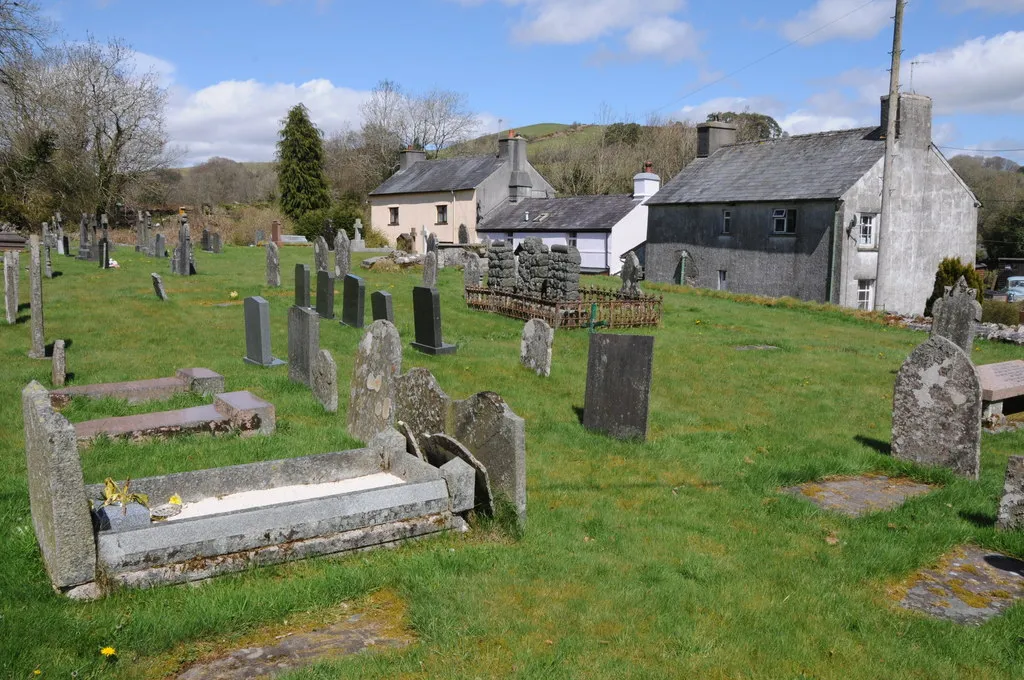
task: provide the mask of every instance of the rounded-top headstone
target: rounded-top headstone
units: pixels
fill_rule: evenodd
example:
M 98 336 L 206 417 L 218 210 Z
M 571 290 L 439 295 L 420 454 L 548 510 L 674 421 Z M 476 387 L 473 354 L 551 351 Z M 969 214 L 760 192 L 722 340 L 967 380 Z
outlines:
M 548 323 L 541 319 L 530 319 L 524 326 L 522 335 L 520 360 L 523 365 L 542 376 L 549 376 L 551 367 L 552 347 L 554 336 L 554 331 Z
M 395 422 L 394 393 L 395 379 L 401 374 L 402 350 L 401 339 L 394 325 L 384 319 L 373 322 L 367 329 L 357 348 L 352 377 L 348 415 L 348 431 L 355 437 L 367 442 L 376 434 L 392 426 Z

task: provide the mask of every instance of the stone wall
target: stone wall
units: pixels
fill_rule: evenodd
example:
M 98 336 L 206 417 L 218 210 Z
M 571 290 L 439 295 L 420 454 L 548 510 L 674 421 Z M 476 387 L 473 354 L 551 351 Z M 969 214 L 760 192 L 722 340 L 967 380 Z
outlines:
M 546 291 L 549 274 L 550 255 L 548 246 L 539 238 L 535 237 L 526 238 L 516 251 L 518 256 L 517 279 L 517 292 L 528 295 L 543 297 Z
M 495 241 L 490 246 L 487 253 L 488 267 L 487 284 L 489 288 L 507 291 L 515 290 L 517 276 L 515 260 L 511 244 L 505 241 Z

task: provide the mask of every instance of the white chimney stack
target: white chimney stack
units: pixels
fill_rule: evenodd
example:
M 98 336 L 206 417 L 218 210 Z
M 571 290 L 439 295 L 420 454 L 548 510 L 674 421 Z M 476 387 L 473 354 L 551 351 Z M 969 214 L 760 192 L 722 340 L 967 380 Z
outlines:
M 643 172 L 636 174 L 633 179 L 634 184 L 633 199 L 636 200 L 645 201 L 660 190 L 660 177 L 653 173 L 653 164 L 649 161 L 644 164 L 644 168 Z

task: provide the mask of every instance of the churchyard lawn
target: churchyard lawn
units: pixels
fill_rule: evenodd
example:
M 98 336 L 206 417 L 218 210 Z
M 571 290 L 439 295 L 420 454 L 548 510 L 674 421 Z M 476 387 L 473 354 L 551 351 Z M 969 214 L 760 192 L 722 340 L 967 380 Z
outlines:
M 655 336 L 648 442 L 622 442 L 585 430 L 581 424 L 587 360 L 587 331 L 556 331 L 549 379 L 519 365 L 521 322 L 465 308 L 461 270 L 439 272 L 445 341 L 460 345 L 455 355 L 429 356 L 413 351 L 412 291 L 422 272 L 370 273 L 353 264 L 368 289 L 392 293 L 396 324 L 405 345 L 403 370 L 426 366 L 453 399 L 493 389 L 527 422 L 528 522 L 520 538 L 507 521 L 476 521 L 472 531 L 338 559 L 315 559 L 218 578 L 202 585 L 121 591 L 92 603 L 71 602 L 51 591 L 29 517 L 20 392 L 33 378 L 50 388 L 50 362 L 28 359 L 29 323 L 0 327 L 0 678 L 142 678 L 172 677 L 202 656 L 335 618 L 342 602 L 373 609 L 382 599 L 400 603 L 393 627 L 413 640 L 408 646 L 331 660 L 285 677 L 318 678 L 1013 678 L 1024 677 L 1024 605 L 979 626 L 962 626 L 896 608 L 903 581 L 916 570 L 936 565 L 952 547 L 969 543 L 1024 558 L 1024 534 L 993 530 L 1008 455 L 1024 451 L 1024 432 L 984 435 L 979 482 L 897 461 L 888 456 L 894 378 L 904 358 L 927 336 L 842 312 L 798 303 L 768 306 L 672 287 L 644 287 L 665 297 L 663 322 Z M 171 276 L 167 262 L 120 247 L 113 255 L 122 268 L 102 271 L 90 262 L 55 256 L 56 278 L 44 282 L 46 344 L 65 338 L 70 385 L 169 376 L 182 367 L 207 367 L 226 376 L 228 390 L 249 390 L 277 406 L 277 432 L 270 437 L 189 436 L 148 443 L 100 440 L 81 452 L 86 484 L 358 447 L 345 428 L 353 355 L 363 331 L 322 319 L 320 345 L 333 353 L 339 372 L 339 413 L 326 413 L 306 386 L 288 381 L 288 369 L 246 365 L 242 299 L 259 294 L 271 303 L 273 353 L 285 357 L 294 264 L 314 262 L 312 248 L 281 248 L 282 288 L 265 287 L 263 248 L 227 247 L 220 255 L 195 250 L 198 276 Z M 779 491 L 781 487 L 868 471 L 937 485 L 895 509 L 855 519 Z M 74 402 L 64 412 L 73 421 L 210 403 L 197 395 L 181 395 L 166 405 Z M 973 346 L 976 365 L 1022 357 L 1021 348 L 979 340 Z M 158 301 L 149 278 L 160 272 L 170 300 Z M 28 317 L 28 276 L 22 270 L 20 316 Z M 772 351 L 734 349 L 754 345 L 776 345 Z

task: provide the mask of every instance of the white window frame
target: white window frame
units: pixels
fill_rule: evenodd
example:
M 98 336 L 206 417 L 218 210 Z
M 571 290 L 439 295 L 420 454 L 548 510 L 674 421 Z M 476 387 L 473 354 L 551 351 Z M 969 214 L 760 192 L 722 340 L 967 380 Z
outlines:
M 858 288 L 857 293 L 857 309 L 868 311 L 872 311 L 874 307 L 874 301 L 875 279 L 858 279 L 857 284 Z
M 448 204 L 436 204 L 436 220 L 435 225 L 448 225 Z M 441 222 L 442 210 L 444 214 L 444 220 Z
M 393 206 L 388 208 L 389 210 L 389 226 L 394 226 L 399 224 L 399 207 Z
M 727 270 L 718 270 L 718 290 L 728 291 Z
M 777 208 L 772 211 L 772 230 L 774 235 L 795 235 L 796 231 L 796 209 Z
M 861 249 L 872 249 L 877 247 L 878 223 L 878 213 L 857 213 L 856 232 L 857 246 Z M 865 238 L 865 227 L 868 227 L 867 238 Z
M 731 213 L 731 209 L 723 209 L 722 214 L 721 233 L 724 235 L 731 235 L 731 221 L 732 217 Z
M 566 238 L 566 245 L 572 247 L 577 247 L 577 232 L 570 232 Z

